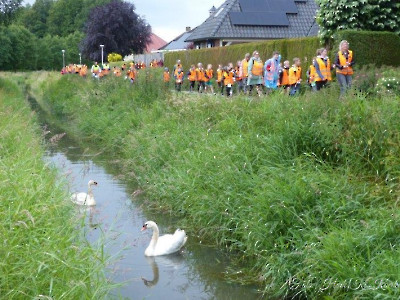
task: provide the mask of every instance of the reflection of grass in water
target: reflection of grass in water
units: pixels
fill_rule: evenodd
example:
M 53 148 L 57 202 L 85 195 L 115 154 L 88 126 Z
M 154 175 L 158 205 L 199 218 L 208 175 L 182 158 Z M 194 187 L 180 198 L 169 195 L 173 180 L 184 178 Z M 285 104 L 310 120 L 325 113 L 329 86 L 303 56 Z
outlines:
M 248 266 L 237 273 L 234 265 L 230 271 L 231 278 L 241 282 L 259 282 L 268 294 L 278 297 L 300 295 L 313 298 L 328 295 L 336 297 L 399 297 L 399 290 L 394 287 L 400 280 L 397 269 L 399 216 L 397 208 L 400 149 L 399 111 L 398 98 L 367 99 L 363 94 L 351 95 L 338 102 L 337 90 L 327 90 L 290 99 L 277 93 L 264 99 L 240 97 L 229 99 L 219 97 L 165 94 L 154 76 L 145 78 L 146 86 L 131 86 L 112 78 L 101 82 L 83 81 L 78 78 L 64 78 L 47 88 L 45 100 L 58 116 L 68 117 L 73 133 L 97 144 L 103 150 L 117 155 L 123 165 L 121 173 L 135 172 L 135 178 L 146 190 L 148 205 L 181 218 L 180 225 L 191 235 L 195 235 L 232 253 L 239 263 Z M 385 288 L 375 285 L 375 280 L 387 282 Z M 359 288 L 354 288 L 354 282 L 361 283 Z
M 104 297 L 112 287 L 103 274 L 103 270 L 109 259 L 100 248 L 90 247 L 82 236 L 82 231 L 77 226 L 69 197 L 56 180 L 56 170 L 46 166 L 42 159 L 43 155 L 39 128 L 33 121 L 29 109 L 23 101 L 23 95 L 15 85 L 9 81 L 0 78 L 0 141 L 0 157 L 1 161 L 0 174 L 0 233 L 2 240 L 0 247 L 0 272 L 1 276 L 0 285 L 1 297 L 9 299 L 99 299 Z

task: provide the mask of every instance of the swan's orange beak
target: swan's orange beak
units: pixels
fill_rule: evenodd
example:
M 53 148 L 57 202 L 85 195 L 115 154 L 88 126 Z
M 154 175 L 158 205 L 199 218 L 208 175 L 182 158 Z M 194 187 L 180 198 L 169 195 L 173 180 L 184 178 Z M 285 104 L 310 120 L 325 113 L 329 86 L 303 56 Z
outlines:
M 143 231 L 147 229 L 147 226 L 145 225 L 143 225 L 141 229 L 141 231 Z

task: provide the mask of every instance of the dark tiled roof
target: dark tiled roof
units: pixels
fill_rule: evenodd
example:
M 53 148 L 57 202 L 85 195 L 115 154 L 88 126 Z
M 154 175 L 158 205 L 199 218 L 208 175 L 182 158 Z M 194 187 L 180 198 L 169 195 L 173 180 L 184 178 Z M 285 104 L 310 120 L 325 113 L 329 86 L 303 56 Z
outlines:
M 297 14 L 291 13 L 286 14 L 289 22 L 289 26 L 268 26 L 238 25 L 233 25 L 229 15 L 230 12 L 240 12 L 242 11 L 238 0 L 227 0 L 202 24 L 193 30 L 192 34 L 185 41 L 196 41 L 212 39 L 274 39 L 299 37 L 314 36 L 318 34 L 318 26 L 315 21 L 315 17 L 318 6 L 314 0 L 293 0 L 297 8 Z

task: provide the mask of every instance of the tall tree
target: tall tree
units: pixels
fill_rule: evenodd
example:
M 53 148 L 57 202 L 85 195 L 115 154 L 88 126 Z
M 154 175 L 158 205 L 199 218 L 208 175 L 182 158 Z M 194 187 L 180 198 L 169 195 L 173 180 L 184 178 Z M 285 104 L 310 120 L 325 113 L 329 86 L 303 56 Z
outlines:
M 334 33 L 338 30 L 349 29 L 353 29 L 379 31 L 391 31 L 400 34 L 400 2 L 397 0 L 361 0 L 357 1 L 351 0 L 316 0 L 319 3 L 320 9 L 317 14 L 317 22 L 320 27 L 320 35 L 323 40 L 327 40 L 331 38 Z
M 12 21 L 15 15 L 15 14 L 20 7 L 23 0 L 0 0 L 0 24 L 7 25 L 11 24 Z
M 79 31 L 83 32 L 86 21 L 92 8 L 97 6 L 106 4 L 111 2 L 113 0 L 56 0 L 52 6 L 50 11 L 47 23 L 48 29 L 48 33 L 52 35 L 66 36 L 75 32 L 75 31 Z
M 125 2 L 117 0 L 113 0 L 111 3 L 94 8 L 91 12 L 87 21 L 85 30 L 86 36 L 82 43 L 82 53 L 88 58 L 95 60 L 100 60 L 101 56 L 101 50 L 99 46 L 101 44 L 105 45 L 104 50 L 104 58 L 107 53 L 116 52 L 125 55 L 132 53 L 142 53 L 146 46 L 150 42 L 151 28 L 144 19 L 140 18 L 134 11 L 136 7 L 131 3 Z
M 28 8 L 20 18 L 20 22 L 29 30 L 38 37 L 42 38 L 48 33 L 47 27 L 47 21 L 49 16 L 50 10 L 55 0 L 36 0 L 32 7 Z

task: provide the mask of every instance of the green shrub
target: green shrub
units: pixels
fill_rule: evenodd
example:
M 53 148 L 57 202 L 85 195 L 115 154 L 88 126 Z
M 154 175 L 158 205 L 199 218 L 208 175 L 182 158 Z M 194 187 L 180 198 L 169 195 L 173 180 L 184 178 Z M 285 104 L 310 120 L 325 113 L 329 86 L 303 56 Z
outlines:
M 108 62 L 119 62 L 123 60 L 122 55 L 112 52 L 114 53 L 109 53 L 107 57 Z

